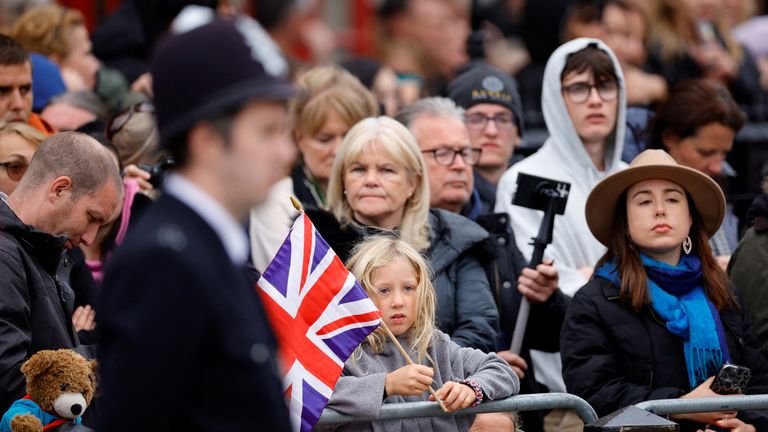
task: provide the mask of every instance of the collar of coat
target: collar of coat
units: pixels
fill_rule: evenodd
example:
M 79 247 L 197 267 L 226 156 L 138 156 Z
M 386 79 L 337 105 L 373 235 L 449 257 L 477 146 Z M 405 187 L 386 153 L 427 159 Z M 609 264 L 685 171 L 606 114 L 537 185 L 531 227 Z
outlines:
M 0 201 L 0 232 L 5 232 L 15 237 L 28 254 L 38 260 L 45 270 L 52 274 L 56 272 L 58 264 L 64 250 L 64 245 L 67 239 L 67 236 L 59 236 L 39 231 L 35 228 L 22 222 L 9 206 L 4 201 Z

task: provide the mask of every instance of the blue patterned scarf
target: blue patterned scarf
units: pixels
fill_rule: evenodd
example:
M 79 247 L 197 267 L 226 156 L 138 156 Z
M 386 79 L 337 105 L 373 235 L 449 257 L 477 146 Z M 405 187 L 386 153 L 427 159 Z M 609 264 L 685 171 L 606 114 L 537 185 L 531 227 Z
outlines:
M 711 301 L 707 298 L 702 285 L 701 261 L 698 257 L 691 255 L 683 255 L 676 267 L 652 259 L 642 254 L 640 255 L 648 277 L 648 290 L 653 310 L 665 321 L 667 330 L 683 340 L 689 382 L 692 389 L 716 373 L 725 360 L 729 362 L 730 358 L 719 314 Z M 608 262 L 597 269 L 595 275 L 605 279 L 617 285 L 621 283 L 615 262 Z

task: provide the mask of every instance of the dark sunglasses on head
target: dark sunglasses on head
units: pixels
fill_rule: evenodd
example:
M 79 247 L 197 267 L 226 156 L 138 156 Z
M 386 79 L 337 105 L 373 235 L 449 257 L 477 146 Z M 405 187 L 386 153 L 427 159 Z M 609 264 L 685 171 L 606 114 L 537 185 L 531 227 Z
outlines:
M 107 139 L 111 140 L 128 122 L 134 113 L 155 113 L 155 106 L 150 102 L 140 102 L 121 111 L 112 118 L 107 125 L 106 132 Z
M 9 178 L 14 181 L 20 181 L 20 180 L 26 171 L 29 165 L 27 161 L 22 159 L 23 160 L 16 160 L 5 162 L 0 162 L 0 166 L 4 167 Z

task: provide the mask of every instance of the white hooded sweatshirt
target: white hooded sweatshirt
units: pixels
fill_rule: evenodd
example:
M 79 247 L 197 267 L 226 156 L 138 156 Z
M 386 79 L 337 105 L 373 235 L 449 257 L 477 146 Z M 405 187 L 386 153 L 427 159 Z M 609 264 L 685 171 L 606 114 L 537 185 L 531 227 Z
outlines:
M 519 172 L 570 183 L 571 188 L 564 215 L 556 215 L 553 236 L 553 243 L 545 249 L 545 258 L 551 258 L 559 272 L 560 289 L 566 294 L 571 296 L 587 282 L 578 269 L 585 266 L 594 266 L 600 257 L 606 252 L 606 248 L 595 239 L 588 227 L 585 215 L 585 202 L 592 188 L 605 177 L 627 166 L 621 159 L 625 133 L 626 97 L 624 77 L 618 61 L 613 52 L 599 39 L 580 38 L 561 45 L 550 57 L 545 67 L 542 100 L 543 114 L 550 136 L 536 153 L 512 166 L 502 177 L 498 186 L 495 211 L 509 213 L 518 248 L 528 260 L 533 250 L 530 240 L 538 234 L 543 212 L 516 206 L 511 204 L 517 185 L 517 177 Z M 581 50 L 590 44 L 595 44 L 609 55 L 613 63 L 619 86 L 618 109 L 615 133 L 605 150 L 605 171 L 599 171 L 590 158 L 569 116 L 563 97 L 560 77 L 568 55 Z

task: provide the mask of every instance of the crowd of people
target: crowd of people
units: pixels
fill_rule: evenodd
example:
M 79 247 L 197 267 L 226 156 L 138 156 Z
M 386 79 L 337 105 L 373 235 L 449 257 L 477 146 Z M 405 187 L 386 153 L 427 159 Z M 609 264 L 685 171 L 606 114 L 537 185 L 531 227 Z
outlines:
M 90 35 L 81 12 L 54 3 L 21 9 L 0 30 L 0 414 L 25 395 L 24 362 L 40 350 L 69 348 L 99 361 L 99 389 L 83 423 L 98 430 L 251 430 L 289 430 L 297 425 L 284 402 L 277 342 L 255 285 L 281 246 L 299 212 L 288 198 L 293 196 L 381 312 L 384 325 L 369 335 L 346 361 L 327 408 L 375 420 L 384 404 L 440 400 L 450 412 L 521 393 L 569 392 L 585 399 L 600 416 L 646 400 L 724 396 L 709 387 L 726 361 L 752 370 L 745 394 L 768 393 L 768 306 L 764 297 L 768 194 L 759 195 L 741 222 L 723 190 L 736 173 L 726 160 L 737 134 L 768 101 L 768 51 L 751 1 L 651 0 L 465 2 L 454 0 L 386 0 L 377 5 L 379 52 L 377 58 L 337 58 L 332 29 L 318 16 L 318 1 L 126 1 Z M 342 430 L 573 431 L 584 426 L 572 411 L 559 410 L 417 418 L 341 425 Z M 541 263 L 530 264 L 544 213 L 513 204 L 523 174 L 570 184 L 567 205 L 558 217 Z M 713 430 L 744 432 L 768 430 L 768 409 L 674 415 L 682 431 Z M 531 305 L 520 350 L 509 348 L 522 305 Z M 539 149 L 525 145 L 531 122 L 548 133 Z M 311 53 L 308 60 L 291 56 L 298 44 Z M 399 355 L 397 339 L 415 364 Z

